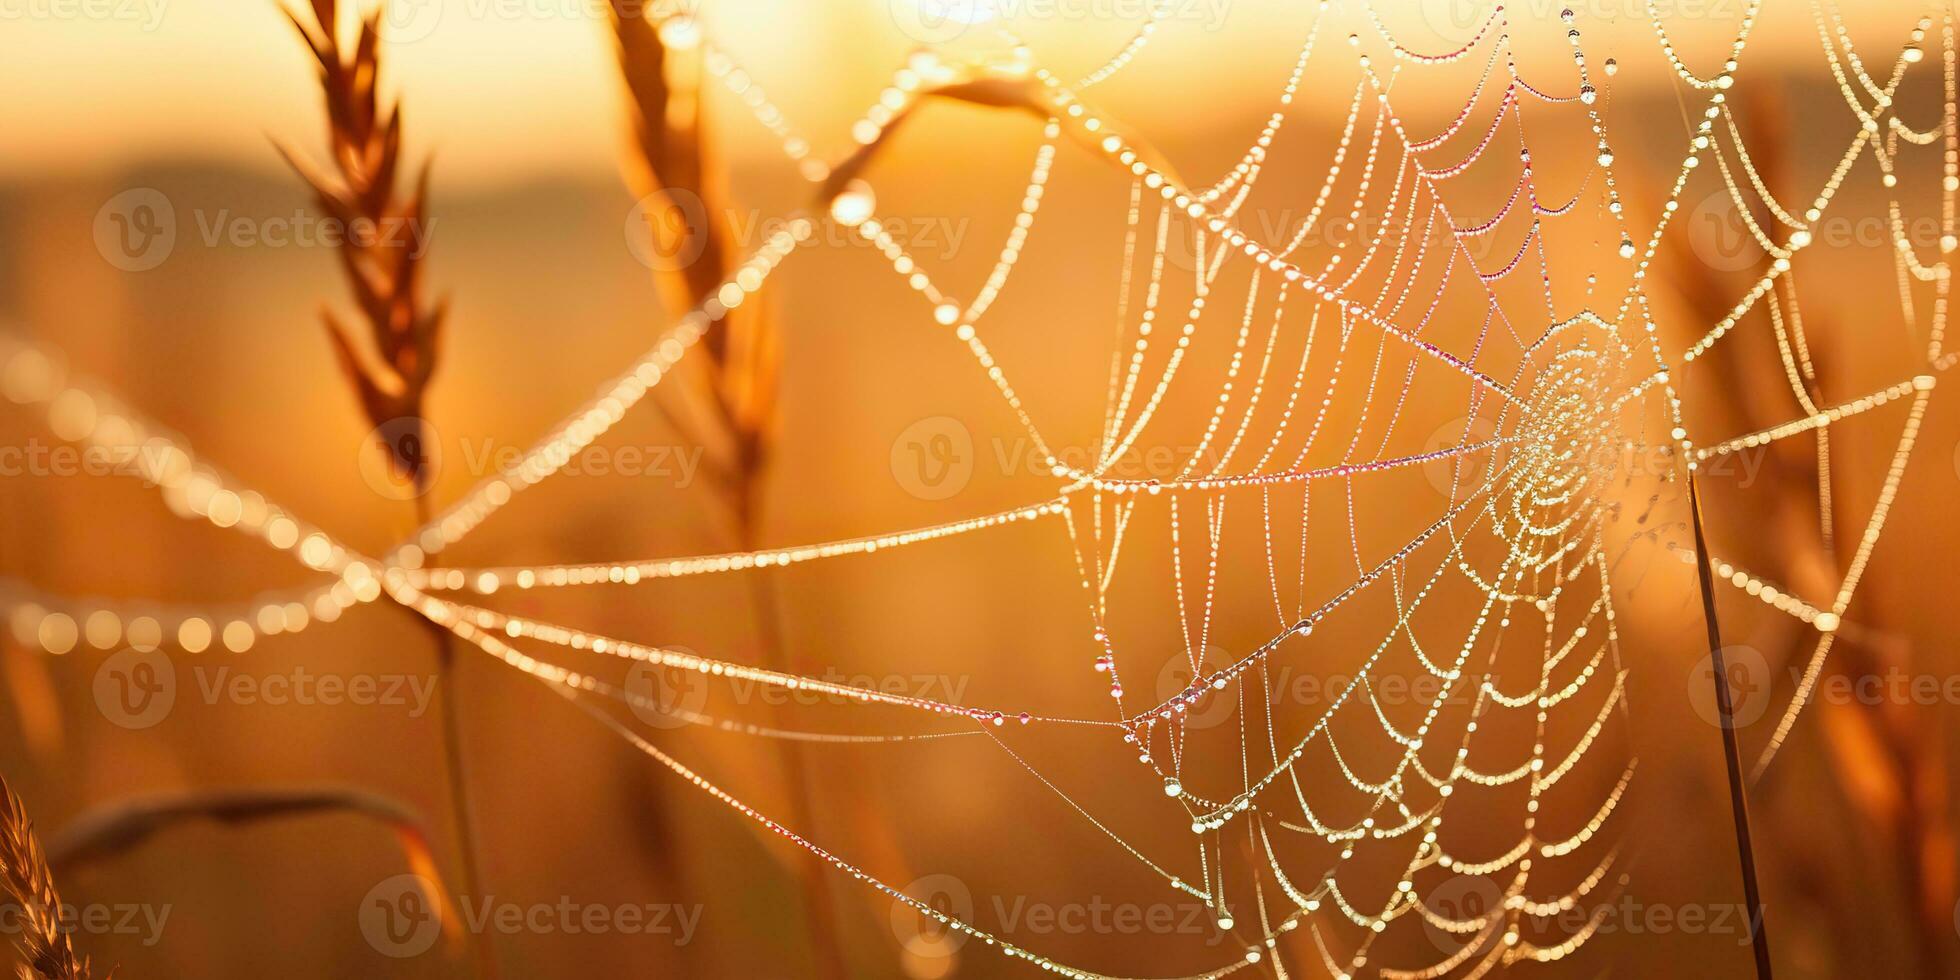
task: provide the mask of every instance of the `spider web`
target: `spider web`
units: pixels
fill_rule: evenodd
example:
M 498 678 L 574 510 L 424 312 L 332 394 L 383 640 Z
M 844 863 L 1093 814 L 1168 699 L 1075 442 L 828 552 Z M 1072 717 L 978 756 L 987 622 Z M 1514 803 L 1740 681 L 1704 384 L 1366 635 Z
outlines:
M 236 481 L 114 395 L 64 376 L 54 355 L 10 341 L 0 348 L 0 394 L 42 411 L 56 436 L 119 453 L 177 514 L 249 534 L 331 578 L 236 609 L 90 603 L 4 582 L 0 594 L 18 639 L 59 655 L 79 645 L 243 649 L 386 596 L 557 691 L 694 787 L 955 934 L 1068 977 L 1099 977 L 934 906 L 743 802 L 605 707 L 610 702 L 748 735 L 832 743 L 983 735 L 1166 889 L 1204 903 L 1240 950 L 1198 977 L 1254 969 L 1431 978 L 1569 956 L 1597 932 L 1626 876 L 1609 826 L 1636 768 L 1619 743 L 1630 721 L 1612 581 L 1638 509 L 1693 470 L 1785 440 L 1814 440 L 1821 537 L 1850 543 L 1834 595 L 1807 598 L 1718 554 L 1719 578 L 1815 632 L 1813 649 L 1756 766 L 1768 766 L 1809 700 L 1886 523 L 1937 376 L 1957 359 L 1943 344 L 1960 166 L 1954 13 L 1938 7 L 1874 76 L 1832 4 L 1809 5 L 1833 80 L 1856 123 L 1831 174 L 1802 208 L 1780 202 L 1747 149 L 1730 94 L 1747 84 L 1742 53 L 1764 5 L 1749 3 L 1718 73 L 1701 75 L 1679 55 L 1659 14 L 1652 24 L 1693 131 L 1650 229 L 1632 226 L 1605 121 L 1614 62 L 1593 63 L 1569 14 L 1570 77 L 1530 80 L 1519 68 L 1511 19 L 1496 7 L 1456 49 L 1406 47 L 1373 9 L 1302 8 L 1300 50 L 1266 123 L 1216 183 L 1188 184 L 1087 94 L 1132 67 L 1173 23 L 1166 2 L 1102 65 L 1061 77 L 1003 29 L 1008 75 L 1028 80 L 1050 112 L 1013 228 L 974 300 L 961 305 L 885 225 L 869 184 L 856 184 L 832 207 L 920 298 L 920 309 L 983 374 L 1051 471 L 1053 491 L 1020 507 L 917 528 L 753 552 L 547 566 L 432 567 L 429 562 L 604 435 L 675 368 L 710 327 L 813 239 L 820 215 L 792 214 L 709 299 L 504 472 L 483 482 L 383 557 L 366 556 Z M 1110 695 L 1108 712 L 1076 718 L 1038 703 L 970 705 L 778 671 L 479 606 L 498 591 L 630 585 L 701 575 L 765 575 L 781 567 L 939 542 L 1029 522 L 1053 527 L 1080 583 L 1090 644 L 1083 671 Z M 1025 398 L 981 332 L 1017 330 L 988 317 L 1034 231 L 1058 154 L 1097 154 L 1130 179 L 1104 411 L 1088 454 L 1067 454 L 1040 391 Z M 1830 391 L 1801 320 L 1800 260 L 1848 180 L 1870 176 L 1882 188 L 1910 364 L 1895 381 L 1861 394 Z M 558 661 L 571 652 L 925 714 L 937 728 L 901 734 L 806 733 L 718 719 Z M 1697 176 L 1711 172 L 1752 247 L 1724 313 L 1677 344 L 1646 284 Z M 1047 735 L 1121 741 L 1136 767 L 1107 778 L 1161 784 L 1167 801 L 1147 819 L 1189 828 L 1182 850 L 1140 846 L 1043 773 L 1014 742 Z M 1785 421 L 1698 440 L 1695 379 L 1749 331 L 1769 334 L 1794 407 Z M 1897 404 L 1904 414 L 1875 502 L 1861 528 L 1835 527 L 1831 445 L 1841 422 Z M 830 175 L 751 76 L 682 12 L 665 14 L 807 180 Z M 935 85 L 960 78 L 960 64 L 922 52 L 852 131 L 866 145 Z M 1337 137 L 1284 139 L 1310 64 L 1352 87 Z M 1939 254 L 1925 260 L 1907 233 L 1902 193 L 1923 190 L 1902 161 L 1939 152 Z M 1281 691 L 1289 662 L 1342 673 L 1312 705 L 1293 705 Z M 1939 86 L 1940 118 L 1918 130 L 1894 111 L 1908 82 Z M 1294 228 L 1255 231 L 1256 192 L 1309 202 Z M 1460 109 L 1427 130 L 1409 118 L 1433 99 L 1394 93 L 1467 87 Z M 1123 463 L 1142 445 L 1185 446 L 1166 475 L 1126 476 Z M 1591 133 L 1580 157 L 1528 140 L 1527 123 Z M 1170 542 L 1168 569 L 1121 560 L 1149 540 Z M 1429 947 L 1387 942 L 1395 928 L 1425 930 Z M 1921 66 L 1936 34 L 1939 80 Z M 1576 296 L 1558 269 L 1587 270 Z

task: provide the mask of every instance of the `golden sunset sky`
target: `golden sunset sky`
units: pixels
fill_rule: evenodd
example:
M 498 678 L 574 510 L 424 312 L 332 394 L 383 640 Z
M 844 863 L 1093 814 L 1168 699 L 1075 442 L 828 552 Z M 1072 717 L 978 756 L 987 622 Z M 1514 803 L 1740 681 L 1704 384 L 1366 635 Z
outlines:
M 0 87 L 36 96 L 0 102 L 0 176 L 115 169 L 139 161 L 172 158 L 272 166 L 268 137 L 309 148 L 319 142 L 319 110 L 305 53 L 274 0 L 1 0 Z M 389 15 L 386 86 L 406 96 L 411 147 L 434 152 L 448 187 L 610 172 L 618 155 L 620 107 L 603 0 L 393 0 Z M 736 56 L 823 154 L 834 156 L 847 149 L 847 127 L 925 34 L 919 3 L 951 4 L 954 13 L 979 0 L 718 0 L 701 6 L 708 35 Z M 1268 97 L 1298 42 L 1300 0 L 1175 0 L 1172 14 L 1137 70 L 1120 79 L 1130 93 L 1251 104 Z M 1002 22 L 1023 33 L 1043 61 L 1063 69 L 1093 65 L 1120 48 L 1141 21 L 1148 0 L 999 0 Z M 1411 44 L 1439 48 L 1490 9 L 1486 0 L 1398 0 L 1375 4 L 1384 22 Z M 1668 0 L 1658 5 L 1681 48 L 1712 70 L 1745 5 L 1744 0 Z M 1583 0 L 1572 5 L 1591 51 L 1655 47 L 1642 0 Z M 1846 4 L 1853 35 L 1877 50 L 1895 51 L 1918 12 L 1912 3 Z M 1816 63 L 1817 36 L 1803 16 L 1762 24 L 1755 52 Z M 1521 31 L 1563 33 L 1556 21 L 1564 0 L 1522 0 L 1508 6 Z M 724 98 L 729 137 L 759 137 L 741 145 L 751 151 L 769 146 L 739 107 Z M 954 44 L 979 43 L 990 24 L 969 28 Z M 1653 84 L 1652 73 L 1626 73 L 1623 84 Z M 1353 20 L 1366 7 L 1348 0 L 1346 15 Z

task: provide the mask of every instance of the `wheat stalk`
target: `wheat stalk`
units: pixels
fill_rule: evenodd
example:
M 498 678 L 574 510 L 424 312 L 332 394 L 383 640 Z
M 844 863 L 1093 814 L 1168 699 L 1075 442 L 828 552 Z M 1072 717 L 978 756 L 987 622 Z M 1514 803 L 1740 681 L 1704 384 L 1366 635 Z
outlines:
M 639 0 L 611 0 L 612 21 L 636 139 L 630 181 L 643 199 L 653 194 L 696 221 L 648 222 L 657 254 L 692 258 L 657 274 L 662 299 L 677 316 L 713 294 L 732 269 L 731 211 L 720 171 L 704 137 L 697 65 L 678 65 Z M 727 507 L 736 547 L 746 550 L 757 547 L 765 472 L 770 460 L 775 425 L 779 353 L 777 325 L 766 298 L 758 297 L 732 310 L 709 329 L 690 365 L 694 412 L 668 402 L 668 385 L 656 391 L 655 405 L 682 437 L 713 449 L 702 464 Z M 805 921 L 816 975 L 842 979 L 847 969 L 823 860 L 811 854 L 801 860 L 799 879 L 805 907 Z M 764 666 L 787 669 L 775 587 L 769 575 L 749 576 Z M 775 746 L 785 779 L 790 819 L 801 828 L 811 828 L 815 810 L 801 745 L 783 739 Z M 703 417 L 700 425 L 687 421 L 690 416 Z M 686 208 L 690 195 L 699 208 Z
M 733 270 L 730 217 L 735 213 L 704 133 L 697 75 L 677 64 L 683 53 L 668 49 L 640 0 L 611 0 L 612 20 L 632 116 L 636 154 L 630 159 L 632 188 L 645 200 L 654 194 L 685 220 L 648 221 L 655 255 L 692 258 L 655 271 L 661 295 L 672 312 L 682 314 L 710 296 Z M 780 345 L 776 322 L 765 294 L 734 307 L 703 336 L 700 356 L 688 358 L 695 397 L 668 397 L 679 385 L 657 389 L 653 402 L 675 431 L 696 444 L 715 447 L 702 464 L 728 510 L 735 547 L 745 551 L 760 547 L 762 494 L 774 436 Z M 1022 67 L 974 61 L 944 63 L 935 81 L 882 128 L 877 138 L 860 147 L 830 170 L 815 199 L 821 211 L 875 161 L 890 139 L 924 100 L 950 101 L 1047 117 L 1062 115 L 1063 105 Z M 841 978 L 847 970 L 821 860 L 813 856 L 804 863 L 802 883 L 812 950 L 819 974 Z M 764 664 L 771 669 L 789 669 L 773 581 L 769 575 L 748 575 Z M 814 809 L 800 743 L 784 740 L 777 743 L 793 822 L 811 828 Z M 1134 139 L 1140 155 L 1174 178 L 1176 170 L 1143 139 Z M 1078 133 L 1092 149 L 1099 144 Z
M 406 197 L 397 192 L 402 125 L 399 106 L 382 106 L 377 91 L 379 72 L 379 10 L 362 20 L 354 50 L 343 50 L 337 34 L 337 0 L 311 0 L 314 26 L 287 12 L 318 62 L 326 106 L 335 177 L 329 177 L 282 147 L 279 152 L 313 189 L 318 205 L 344 229 L 376 229 L 365 241 L 355 234 L 343 234 L 339 254 L 374 354 L 365 356 L 349 330 L 330 310 L 321 313 L 341 366 L 356 389 L 365 412 L 375 425 L 403 418 L 418 441 L 424 433 L 421 412 L 423 398 L 435 369 L 446 302 L 427 307 L 419 297 L 422 251 L 412 239 L 422 226 L 429 170 L 425 162 Z M 423 490 L 429 475 L 415 443 L 401 438 L 386 446 L 394 464 Z
M 88 960 L 78 960 L 69 937 L 60 924 L 61 901 L 44 850 L 25 811 L 23 802 L 0 776 L 0 877 L 8 900 L 21 907 L 22 914 L 16 946 L 25 962 L 18 969 L 23 980 L 89 980 Z
M 339 362 L 377 435 L 392 465 L 412 483 L 418 527 L 430 520 L 426 492 L 432 479 L 422 447 L 428 444 L 423 401 L 437 365 L 447 301 L 426 304 L 421 298 L 422 226 L 430 170 L 423 164 L 408 195 L 399 193 L 402 121 L 399 105 L 383 105 L 377 90 L 380 71 L 380 9 L 361 19 L 352 51 L 339 43 L 337 0 L 311 0 L 312 26 L 288 10 L 288 15 L 319 64 L 335 176 L 328 176 L 281 147 L 279 152 L 312 188 L 318 205 L 345 230 L 363 227 L 377 231 L 366 238 L 344 233 L 338 253 L 366 331 L 369 355 L 332 311 L 321 312 Z M 424 619 L 437 651 L 439 686 L 447 698 L 443 710 L 445 769 L 461 860 L 461 881 L 465 895 L 483 895 L 466 777 L 453 668 L 454 654 L 446 628 Z M 496 977 L 495 953 L 486 935 L 475 942 L 480 977 Z

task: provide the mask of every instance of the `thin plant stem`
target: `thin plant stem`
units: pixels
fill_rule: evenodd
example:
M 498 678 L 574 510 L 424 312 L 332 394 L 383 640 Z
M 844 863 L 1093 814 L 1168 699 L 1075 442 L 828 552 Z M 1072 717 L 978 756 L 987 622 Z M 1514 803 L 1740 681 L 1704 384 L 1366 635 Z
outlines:
M 476 837 L 467 781 L 460 715 L 460 704 L 453 666 L 455 658 L 450 630 L 430 618 L 418 617 L 431 636 L 435 647 L 441 703 L 439 710 L 443 721 L 444 766 L 461 867 L 461 891 L 463 896 L 488 897 L 481 889 L 482 875 L 478 864 Z M 498 973 L 494 946 L 486 931 L 471 938 L 477 965 L 477 975 L 485 980 L 496 980 Z M 420 487 L 415 499 L 417 526 L 426 526 L 430 519 L 426 487 Z
M 1726 669 L 1715 598 L 1712 572 L 1705 540 L 1701 506 L 1695 474 L 1691 471 L 1686 475 L 1696 551 L 1699 583 L 1711 660 L 1711 671 L 1723 740 L 1734 825 L 1746 902 L 1748 906 L 1750 935 L 1758 980 L 1772 980 L 1771 960 L 1753 850 L 1751 829 L 1734 716 L 1732 694 Z
M 803 856 L 803 874 L 799 875 L 804 902 L 804 920 L 809 936 L 814 976 L 842 980 L 848 975 L 847 963 L 838 938 L 836 912 L 824 861 L 813 853 Z M 783 633 L 773 575 L 748 575 L 764 666 L 772 670 L 788 670 L 782 641 Z M 814 801 L 801 746 L 790 739 L 775 740 L 785 779 L 791 817 L 804 834 L 814 833 Z M 753 516 L 744 509 L 739 532 L 744 550 L 755 548 Z

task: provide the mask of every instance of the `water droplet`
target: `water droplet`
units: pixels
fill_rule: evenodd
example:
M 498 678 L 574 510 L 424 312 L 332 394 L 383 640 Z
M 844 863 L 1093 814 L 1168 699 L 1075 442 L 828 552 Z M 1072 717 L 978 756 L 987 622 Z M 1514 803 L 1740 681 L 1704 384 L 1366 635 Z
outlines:
M 658 30 L 658 36 L 663 46 L 672 51 L 681 51 L 693 49 L 700 42 L 701 34 L 698 25 L 691 16 L 677 15 L 662 21 Z
M 875 193 L 870 185 L 862 180 L 852 180 L 845 187 L 830 203 L 831 217 L 839 223 L 847 227 L 856 227 L 871 217 L 875 211 L 876 205 Z

